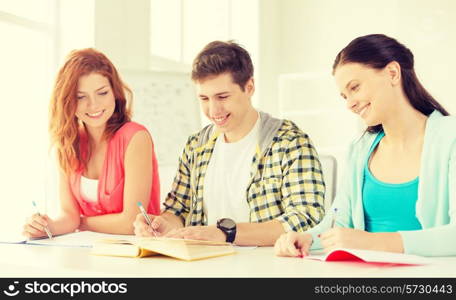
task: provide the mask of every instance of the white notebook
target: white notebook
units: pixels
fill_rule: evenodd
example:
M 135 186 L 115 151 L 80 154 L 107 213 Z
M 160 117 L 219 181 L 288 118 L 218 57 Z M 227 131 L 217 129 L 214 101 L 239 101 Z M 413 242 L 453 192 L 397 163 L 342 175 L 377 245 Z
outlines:
M 92 247 L 95 242 L 101 239 L 115 239 L 132 240 L 137 238 L 133 235 L 120 235 L 101 233 L 89 231 L 81 231 L 79 232 L 70 233 L 62 235 L 55 236 L 51 239 L 46 237 L 35 239 L 30 239 L 28 240 L 20 237 L 5 239 L 1 239 L 0 243 L 29 244 L 34 245 L 61 246 L 68 247 Z

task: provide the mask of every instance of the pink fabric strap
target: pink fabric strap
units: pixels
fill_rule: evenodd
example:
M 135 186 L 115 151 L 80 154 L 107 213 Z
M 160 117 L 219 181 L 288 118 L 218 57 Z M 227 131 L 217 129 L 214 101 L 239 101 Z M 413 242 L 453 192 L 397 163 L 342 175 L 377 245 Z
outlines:
M 70 176 L 70 185 L 72 192 L 80 207 L 81 214 L 85 216 L 94 216 L 112 213 L 120 213 L 123 209 L 123 197 L 125 174 L 124 158 L 126 153 L 127 148 L 131 139 L 137 131 L 148 130 L 143 126 L 134 122 L 128 122 L 121 127 L 114 135 L 109 142 L 106 155 L 98 185 L 98 202 L 91 202 L 87 201 L 82 197 L 80 187 L 83 170 L 82 168 Z M 149 205 L 148 204 L 147 213 L 158 215 L 160 211 L 160 186 L 157 161 L 154 149 L 152 149 L 152 154 L 153 174 Z M 80 134 L 80 147 L 82 156 L 87 154 L 87 133 L 83 130 Z

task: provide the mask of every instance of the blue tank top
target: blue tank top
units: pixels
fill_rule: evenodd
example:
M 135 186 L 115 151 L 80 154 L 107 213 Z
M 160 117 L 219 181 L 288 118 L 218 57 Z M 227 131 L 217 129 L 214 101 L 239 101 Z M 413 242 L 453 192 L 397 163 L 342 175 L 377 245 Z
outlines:
M 365 163 L 362 195 L 364 210 L 365 230 L 369 232 L 393 232 L 409 230 L 418 230 L 422 228 L 416 216 L 416 203 L 418 196 L 418 191 L 419 177 L 407 182 L 398 184 L 393 184 L 380 181 L 375 178 L 370 171 L 368 165 L 370 156 L 381 140 L 384 136 L 384 131 L 377 136 L 372 145 Z

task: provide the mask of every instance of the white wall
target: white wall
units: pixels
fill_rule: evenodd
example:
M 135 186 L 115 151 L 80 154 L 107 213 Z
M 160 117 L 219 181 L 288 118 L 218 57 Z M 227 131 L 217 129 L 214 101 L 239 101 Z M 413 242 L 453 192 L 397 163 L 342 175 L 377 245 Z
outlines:
M 256 92 L 258 99 L 258 108 L 277 116 L 278 110 L 278 89 L 277 89 L 279 70 L 279 66 L 281 59 L 279 51 L 280 47 L 280 35 L 282 34 L 280 20 L 280 1 L 274 0 L 262 0 L 259 4 L 259 58 L 256 67 L 255 77 L 257 81 L 256 86 Z
M 456 9 L 456 1 L 448 0 L 423 1 L 403 0 L 368 1 L 364 0 L 270 0 L 262 2 L 260 9 L 261 18 L 260 23 L 260 58 L 259 65 L 261 82 L 260 87 L 260 108 L 292 119 L 309 133 L 320 151 L 336 155 L 342 165 L 344 154 L 341 149 L 344 139 L 347 143 L 351 136 L 360 130 L 360 122 L 354 116 L 347 112 L 330 75 L 333 61 L 337 53 L 353 39 L 359 36 L 374 33 L 381 33 L 394 37 L 411 49 L 415 57 L 415 66 L 418 76 L 426 88 L 451 113 L 456 113 L 456 101 L 453 100 L 454 72 L 456 65 L 454 55 L 456 48 L 456 35 L 454 34 Z
M 322 71 L 330 72 L 333 61 L 336 55 L 345 45 L 358 36 L 373 33 L 383 33 L 396 38 L 411 49 L 415 57 L 417 73 L 425 87 L 452 112 L 456 114 L 456 102 L 452 100 L 451 88 L 454 83 L 453 75 L 456 65 L 454 55 L 456 48 L 456 35 L 454 34 L 456 9 L 456 1 L 448 0 L 421 1 L 411 0 L 386 0 L 380 1 L 348 0 L 344 1 L 332 0 L 280 0 L 280 31 L 279 54 L 280 58 L 279 73 L 289 73 Z
M 140 69 L 148 69 L 150 57 L 150 27 L 149 22 L 150 0 L 137 0 L 133 1 L 123 0 L 95 0 L 95 47 L 105 53 L 113 62 L 117 68 Z
M 258 69 L 262 78 L 260 107 L 273 111 L 278 111 L 277 92 L 278 75 L 286 73 L 319 72 L 331 72 L 331 67 L 336 54 L 353 39 L 358 36 L 373 33 L 382 33 L 395 37 L 411 49 L 415 56 L 417 74 L 425 87 L 451 112 L 456 113 L 456 101 L 452 100 L 451 88 L 454 83 L 453 71 L 456 66 L 456 61 L 453 56 L 456 49 L 456 35 L 454 34 L 456 9 L 456 1 L 450 0 L 421 1 L 409 0 L 392 0 L 376 1 L 354 0 L 267 0 L 260 3 L 260 58 Z

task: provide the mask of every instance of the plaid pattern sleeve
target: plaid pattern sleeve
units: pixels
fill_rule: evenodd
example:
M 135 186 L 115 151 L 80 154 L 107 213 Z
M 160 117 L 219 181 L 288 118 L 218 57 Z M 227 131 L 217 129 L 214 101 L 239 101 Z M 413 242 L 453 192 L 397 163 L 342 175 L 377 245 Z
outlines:
M 195 135 L 189 137 L 179 161 L 177 173 L 174 179 L 171 190 L 168 194 L 163 204 L 164 206 L 164 211 L 168 211 L 177 216 L 180 216 L 184 221 L 187 217 L 190 211 L 192 195 L 191 182 L 191 172 L 192 150 L 197 138 Z
M 324 200 L 325 186 L 323 177 L 321 164 L 318 158 L 318 155 L 308 135 L 301 133 L 288 142 L 282 162 L 282 169 L 283 175 L 281 191 L 282 195 L 282 204 L 283 214 L 276 218 L 281 223 L 286 231 L 292 231 L 303 232 L 318 224 L 322 219 L 324 215 Z
M 319 223 L 324 216 L 324 200 L 325 186 L 320 162 L 316 151 L 308 135 L 304 133 L 291 121 L 284 120 L 272 142 L 258 161 L 257 173 L 253 182 L 248 189 L 248 201 L 250 208 L 250 222 L 263 222 L 275 219 L 280 222 L 286 232 L 291 231 L 303 232 Z

